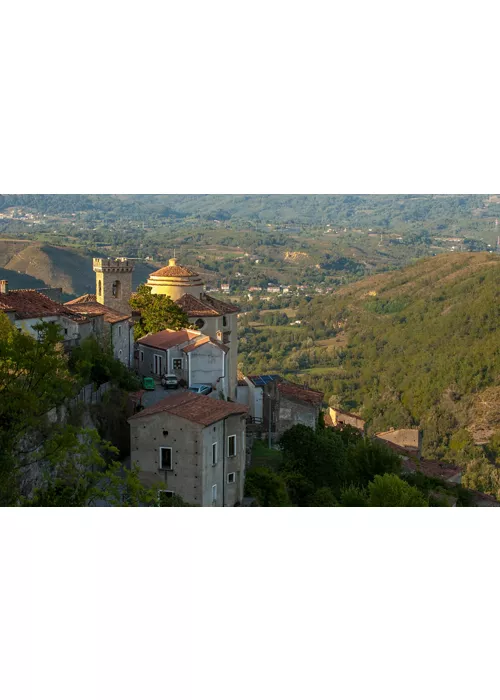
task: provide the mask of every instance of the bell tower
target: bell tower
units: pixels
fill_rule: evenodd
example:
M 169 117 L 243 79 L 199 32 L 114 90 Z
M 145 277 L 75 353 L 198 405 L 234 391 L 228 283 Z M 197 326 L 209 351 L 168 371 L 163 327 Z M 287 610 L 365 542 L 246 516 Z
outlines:
M 105 305 L 123 314 L 131 314 L 131 310 L 129 306 L 129 300 L 132 293 L 132 274 L 134 267 L 133 263 L 125 258 L 109 259 L 93 258 L 93 268 L 96 274 L 96 299 L 98 303 Z

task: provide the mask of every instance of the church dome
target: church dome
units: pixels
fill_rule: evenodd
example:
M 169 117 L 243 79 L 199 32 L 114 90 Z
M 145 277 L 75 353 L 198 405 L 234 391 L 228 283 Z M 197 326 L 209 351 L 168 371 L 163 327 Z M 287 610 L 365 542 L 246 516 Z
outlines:
M 203 281 L 200 275 L 186 267 L 178 265 L 177 258 L 171 258 L 168 265 L 153 273 L 149 277 L 147 283 L 153 294 L 157 294 L 168 295 L 175 301 L 185 294 L 189 294 L 199 297 L 203 291 L 204 285 Z

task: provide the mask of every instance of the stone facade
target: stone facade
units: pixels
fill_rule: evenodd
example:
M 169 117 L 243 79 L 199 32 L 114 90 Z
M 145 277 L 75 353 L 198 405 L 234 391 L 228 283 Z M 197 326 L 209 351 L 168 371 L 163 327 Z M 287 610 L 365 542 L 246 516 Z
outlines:
M 131 314 L 129 302 L 132 292 L 132 275 L 134 267 L 133 263 L 124 258 L 116 259 L 106 259 L 94 258 L 93 263 L 93 268 L 96 274 L 96 299 L 99 304 L 105 305 L 123 314 Z
M 131 434 L 131 460 L 140 466 L 140 480 L 147 486 L 157 486 L 161 490 L 174 493 L 193 505 L 206 506 L 231 507 L 242 502 L 244 491 L 246 448 L 246 415 L 237 404 L 233 404 L 235 413 L 230 415 L 231 404 L 207 397 L 197 397 L 193 395 L 194 399 L 213 402 L 215 412 L 220 404 L 227 404 L 223 407 L 227 415 L 206 425 L 191 419 L 159 410 L 148 414 L 147 410 L 130 418 Z M 168 454 L 168 468 L 162 468 L 162 454 Z M 169 399 L 175 401 L 176 396 Z
M 348 425 L 355 428 L 364 434 L 365 430 L 365 421 L 360 416 L 333 408 L 329 408 L 326 416 L 325 417 L 325 426 L 342 428 L 343 426 Z

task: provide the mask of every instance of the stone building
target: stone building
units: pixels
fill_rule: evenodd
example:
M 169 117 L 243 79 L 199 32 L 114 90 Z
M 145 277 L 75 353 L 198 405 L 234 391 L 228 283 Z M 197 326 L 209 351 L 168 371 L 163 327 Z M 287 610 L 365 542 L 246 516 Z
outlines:
M 244 386 L 238 388 L 239 396 L 248 395 L 250 415 L 254 424 L 261 425 L 264 432 L 268 432 L 270 427 L 274 440 L 278 439 L 287 430 L 295 425 L 302 424 L 315 429 L 318 423 L 319 415 L 324 397 L 324 393 L 284 380 L 278 375 L 253 375 L 244 378 L 249 391 L 244 393 Z
M 316 430 L 324 396 L 323 392 L 316 391 L 281 379 L 276 382 L 267 385 L 267 390 L 270 401 L 264 401 L 264 416 L 263 423 L 265 428 L 269 421 L 269 408 L 272 412 L 271 423 L 275 439 L 279 439 L 284 432 L 296 425 L 304 425 Z
M 132 274 L 135 266 L 127 258 L 109 259 L 94 258 L 93 263 L 93 268 L 96 274 L 96 299 L 97 303 L 108 307 L 124 315 L 131 316 L 131 310 L 129 305 L 129 301 L 132 293 Z
M 206 384 L 225 397 L 228 396 L 229 379 L 228 374 L 228 362 L 229 348 L 222 343 L 198 331 L 186 329 L 178 331 L 166 330 L 140 338 L 137 342 L 138 350 L 138 371 L 143 376 L 152 376 L 160 377 L 165 373 L 172 374 L 190 386 L 194 384 Z
M 102 325 L 100 319 L 90 318 L 55 301 L 36 290 L 15 290 L 9 291 L 7 282 L 3 279 L 0 283 L 0 312 L 4 312 L 12 323 L 21 331 L 25 332 L 36 338 L 37 332 L 35 327 L 42 322 L 58 324 L 64 337 L 64 345 L 68 349 L 77 345 L 84 339 L 97 332 Z
M 325 427 L 333 427 L 341 429 L 345 426 L 348 425 L 355 428 L 364 434 L 365 432 L 365 421 L 358 415 L 330 407 L 325 415 Z
M 165 496 L 176 494 L 192 505 L 207 506 L 234 506 L 242 503 L 244 492 L 245 468 L 245 435 L 247 407 L 240 404 L 220 400 L 186 391 L 180 391 L 129 418 L 131 434 L 131 461 L 139 465 L 141 481 L 148 486 L 158 486 Z
M 86 294 L 65 304 L 69 309 L 89 318 L 101 318 L 102 322 L 95 334 L 103 338 L 110 343 L 115 358 L 120 360 L 127 367 L 133 367 L 134 349 L 134 337 L 130 314 L 123 313 L 97 302 L 96 295 Z
M 397 447 L 402 449 L 409 453 L 417 455 L 420 459 L 422 451 L 422 432 L 418 429 L 396 429 L 392 428 L 388 431 L 376 433 L 375 437 L 391 446 Z

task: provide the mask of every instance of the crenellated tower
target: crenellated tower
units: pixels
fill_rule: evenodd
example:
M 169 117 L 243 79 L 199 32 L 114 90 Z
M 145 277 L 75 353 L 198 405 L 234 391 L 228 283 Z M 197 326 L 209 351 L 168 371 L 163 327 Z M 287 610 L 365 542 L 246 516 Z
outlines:
M 130 314 L 131 310 L 129 304 L 129 300 L 132 293 L 132 275 L 134 268 L 133 263 L 125 258 L 109 259 L 93 258 L 93 268 L 96 274 L 96 298 L 97 302 L 125 314 Z

